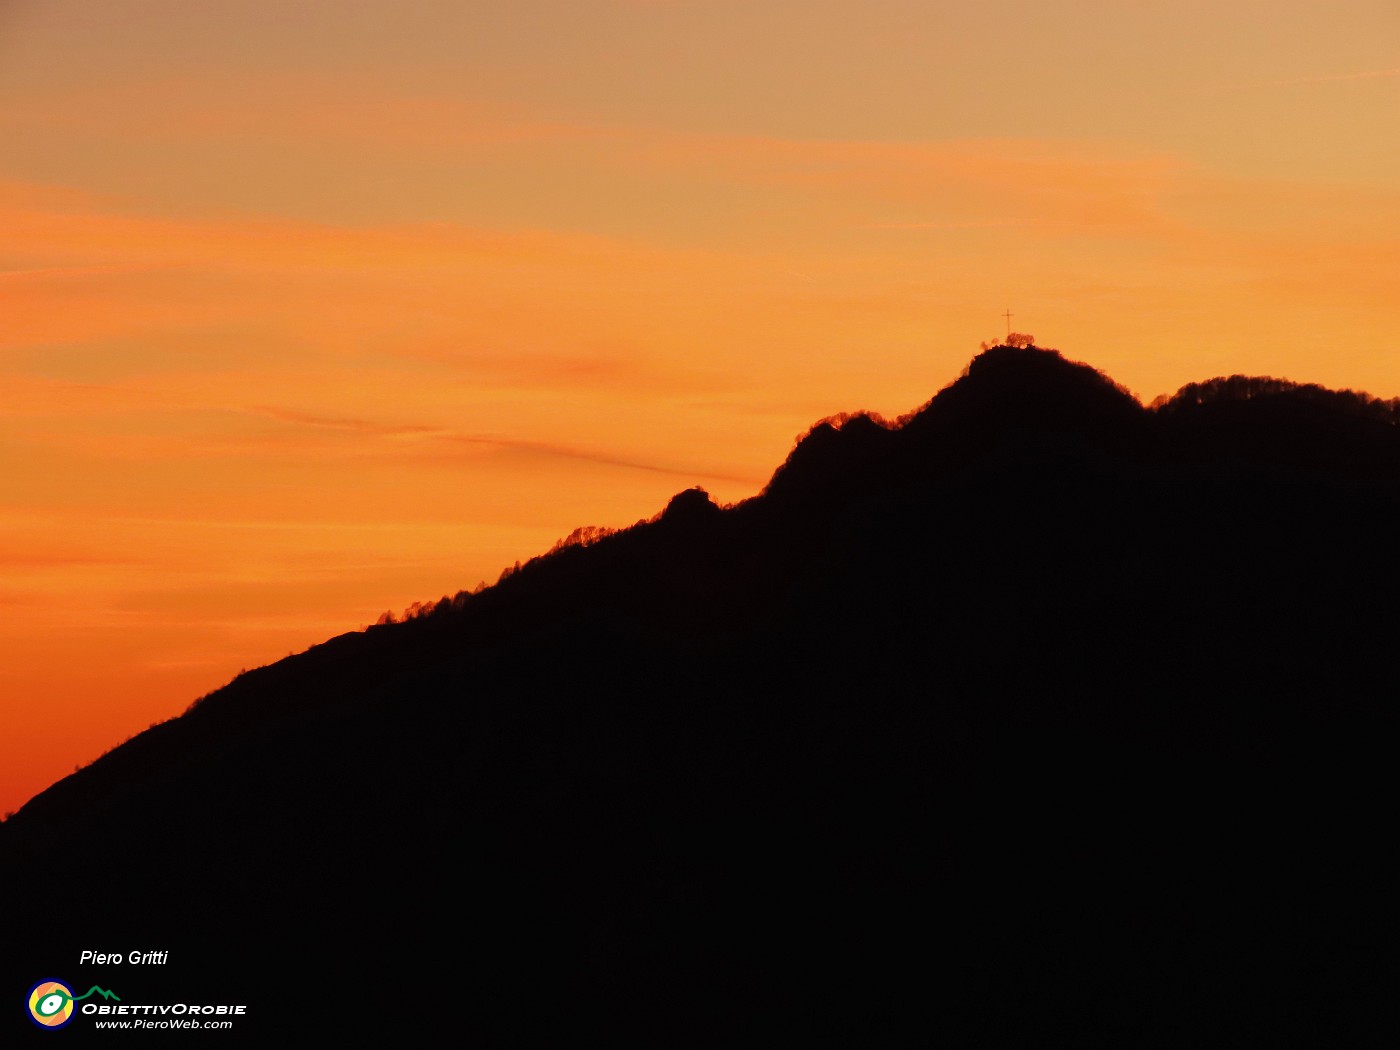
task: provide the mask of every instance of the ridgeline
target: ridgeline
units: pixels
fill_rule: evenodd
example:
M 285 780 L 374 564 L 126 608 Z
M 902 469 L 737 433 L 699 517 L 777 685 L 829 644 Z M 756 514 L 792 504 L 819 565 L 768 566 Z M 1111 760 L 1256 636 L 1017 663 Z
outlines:
M 74 973 L 78 947 L 169 947 L 171 989 L 249 1002 L 246 1030 L 399 1034 L 416 1025 L 407 1002 L 463 1039 L 498 1046 L 596 1038 L 651 1046 L 924 1043 L 963 1047 L 1371 1046 L 1396 1028 L 1397 914 L 1392 838 L 1400 586 L 1400 402 L 1249 376 L 1212 380 L 1146 407 L 1101 373 L 1043 349 L 994 347 L 920 409 L 893 423 L 859 412 L 815 425 L 756 498 L 721 509 L 699 488 L 679 493 L 657 517 L 622 531 L 587 530 L 476 594 L 463 593 L 248 673 L 40 794 L 0 828 L 0 882 L 18 908 L 7 935 L 20 978 Z

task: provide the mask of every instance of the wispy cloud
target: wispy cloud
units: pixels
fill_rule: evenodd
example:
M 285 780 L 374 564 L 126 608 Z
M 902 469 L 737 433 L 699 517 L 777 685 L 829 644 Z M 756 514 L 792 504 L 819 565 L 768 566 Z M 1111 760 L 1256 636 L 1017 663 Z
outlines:
M 618 131 L 587 120 L 558 119 L 527 108 L 431 94 L 388 95 L 355 78 L 281 74 L 262 74 L 255 80 L 213 75 L 155 77 L 92 88 L 89 84 L 42 100 L 8 106 L 0 125 L 23 129 L 42 128 L 121 136 L 125 139 L 225 140 L 231 137 L 277 142 L 314 140 L 326 144 L 373 143 L 433 151 L 479 149 L 608 138 Z
M 532 455 L 579 460 L 609 466 L 669 475 L 683 478 L 754 484 L 760 479 L 716 472 L 707 468 L 692 468 L 648 461 L 556 443 L 513 439 L 489 435 L 456 434 L 443 436 L 444 440 L 467 444 L 492 446 Z
M 99 555 L 56 552 L 34 552 L 14 553 L 0 552 L 0 568 L 8 570 L 86 568 L 96 566 L 140 566 L 152 564 L 149 560 L 125 556 Z
M 1287 86 L 1309 84 L 1317 84 L 1364 80 L 1374 80 L 1400 78 L 1400 67 L 1388 69 L 1293 78 L 1270 82 L 1275 86 Z
M 1047 224 L 1028 221 L 1006 220 L 990 220 L 988 221 L 884 223 L 862 225 L 858 228 L 869 230 L 957 230 L 1007 228 L 1023 228 L 1033 226 L 1042 226 Z
M 145 268 L 117 265 L 105 266 L 63 267 L 49 267 L 9 270 L 0 270 L 0 281 L 15 281 L 33 279 L 70 278 L 90 276 L 132 273 Z
M 676 465 L 555 442 L 530 440 L 497 435 L 453 431 L 437 427 L 391 424 L 361 418 L 333 417 L 267 407 L 256 407 L 251 411 L 287 422 L 389 438 L 411 436 L 460 445 L 484 446 L 534 456 L 578 460 L 607 466 L 644 471 L 697 480 L 714 480 L 739 483 L 754 483 L 759 479 L 714 471 L 708 468 Z
M 343 417 L 331 417 L 271 407 L 256 406 L 251 411 L 286 422 L 386 437 L 440 435 L 444 433 L 440 428 L 416 425 L 387 425 L 364 419 Z

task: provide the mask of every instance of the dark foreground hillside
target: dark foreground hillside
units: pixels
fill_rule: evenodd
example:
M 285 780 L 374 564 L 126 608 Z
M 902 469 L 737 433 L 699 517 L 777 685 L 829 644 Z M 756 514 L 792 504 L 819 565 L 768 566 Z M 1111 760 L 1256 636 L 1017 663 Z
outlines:
M 8 1000 L 48 977 L 155 1001 L 244 1002 L 238 1045 L 259 1045 L 279 1032 L 437 1045 L 942 1045 L 953 1047 L 1383 1046 L 1400 1033 L 1400 946 L 1393 853 L 1400 575 L 1400 415 L 1394 403 L 1265 380 L 1215 380 L 1147 410 L 1102 375 L 1046 351 L 997 348 L 897 428 L 858 415 L 814 428 L 760 497 L 724 511 L 691 490 L 650 523 L 534 560 L 493 587 L 251 672 L 40 795 L 0 829 Z M 166 967 L 77 966 L 86 950 L 169 949 Z

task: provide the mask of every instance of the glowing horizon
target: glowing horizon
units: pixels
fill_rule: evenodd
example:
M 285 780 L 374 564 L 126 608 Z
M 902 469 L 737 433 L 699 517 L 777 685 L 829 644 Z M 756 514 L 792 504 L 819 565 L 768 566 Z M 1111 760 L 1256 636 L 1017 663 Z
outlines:
M 754 495 L 808 424 L 839 411 L 908 412 L 952 380 L 1011 308 L 1014 328 L 1101 370 L 1147 402 L 1187 383 L 1241 372 L 1400 396 L 1400 363 L 1390 346 L 1400 318 L 1400 83 L 1393 52 L 1400 16 L 1391 3 L 1205 3 L 999 2 L 947 10 L 911 0 L 537 0 L 465 10 L 444 0 L 300 2 L 19 0 L 0 10 L 0 127 L 11 146 L 0 165 L 0 384 L 7 491 L 0 510 L 2 812 L 248 668 L 496 575 L 583 525 L 623 526 L 658 512 L 675 491 L 701 483 L 723 502 Z

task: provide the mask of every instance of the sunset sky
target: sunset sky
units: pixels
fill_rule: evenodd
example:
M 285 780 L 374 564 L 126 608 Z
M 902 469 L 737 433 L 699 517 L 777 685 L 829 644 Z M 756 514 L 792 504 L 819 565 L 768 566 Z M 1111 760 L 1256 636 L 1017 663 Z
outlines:
M 1014 328 L 1104 370 L 1145 400 L 1208 377 L 1244 371 L 1400 396 L 1400 9 L 1393 0 L 994 0 L 973 4 L 903 0 L 0 0 L 0 769 L 0 812 L 232 677 L 414 602 L 489 581 L 580 525 L 629 525 L 696 483 L 724 502 L 755 494 L 809 423 L 842 410 L 908 411 L 956 377 L 982 341 Z

